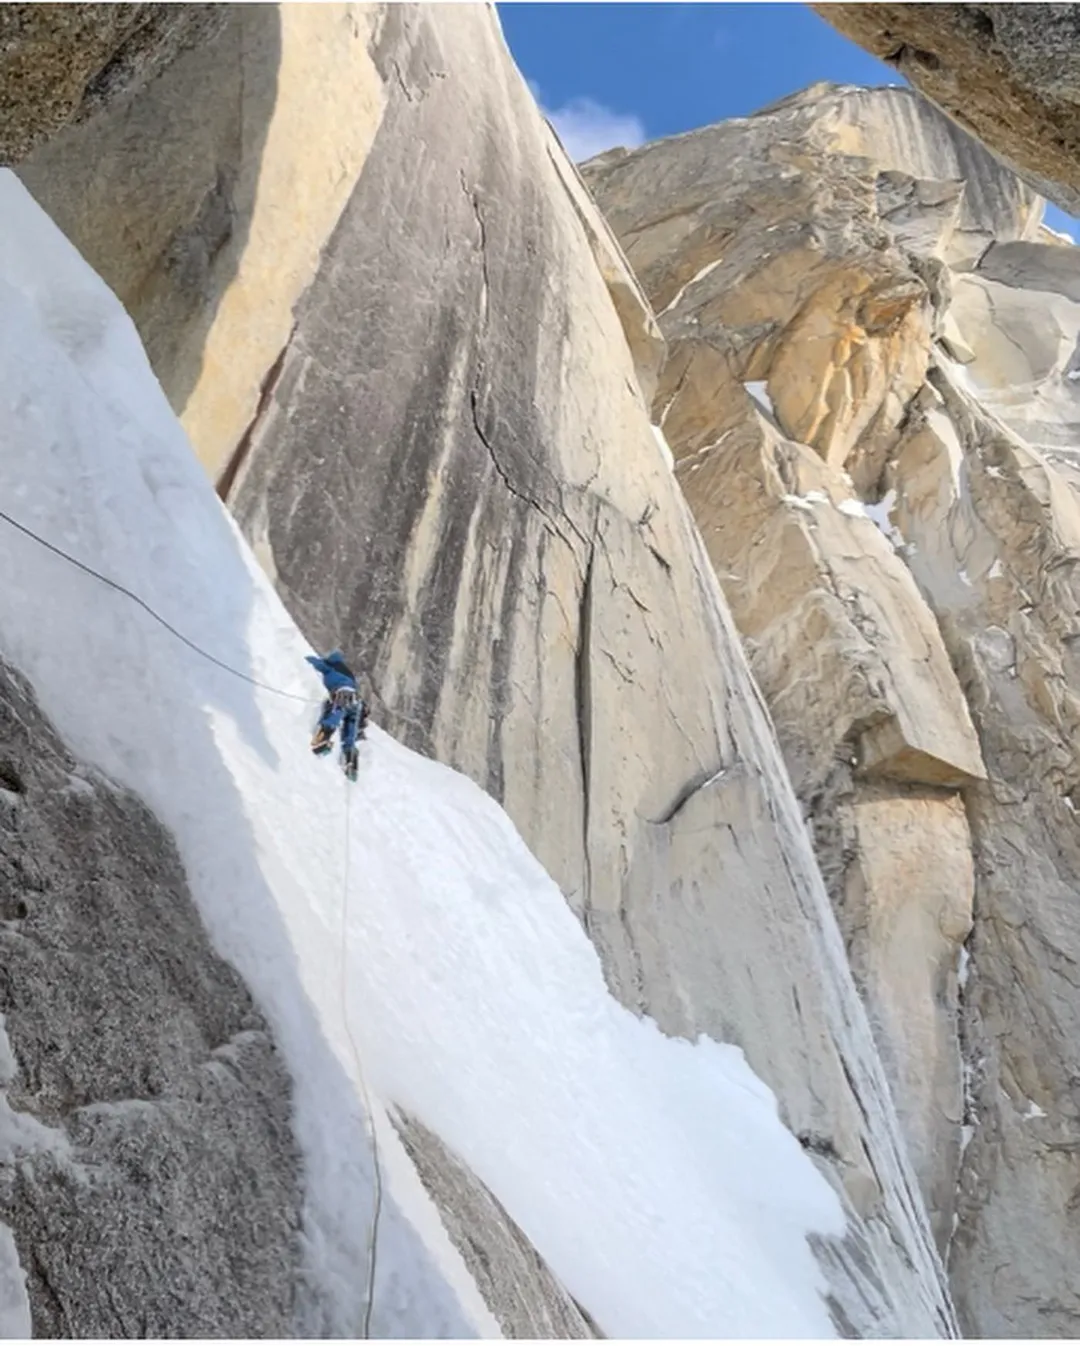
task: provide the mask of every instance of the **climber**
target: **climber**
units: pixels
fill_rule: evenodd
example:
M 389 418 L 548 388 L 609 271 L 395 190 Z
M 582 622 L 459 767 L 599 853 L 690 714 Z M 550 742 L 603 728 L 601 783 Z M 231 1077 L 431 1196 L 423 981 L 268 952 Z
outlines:
M 320 756 L 330 752 L 335 731 L 341 726 L 342 764 L 350 779 L 355 779 L 357 764 L 357 739 L 364 739 L 368 715 L 367 705 L 358 694 L 356 679 L 346 664 L 342 652 L 336 648 L 324 657 L 306 656 L 306 660 L 322 675 L 327 694 L 311 746 L 314 753 Z

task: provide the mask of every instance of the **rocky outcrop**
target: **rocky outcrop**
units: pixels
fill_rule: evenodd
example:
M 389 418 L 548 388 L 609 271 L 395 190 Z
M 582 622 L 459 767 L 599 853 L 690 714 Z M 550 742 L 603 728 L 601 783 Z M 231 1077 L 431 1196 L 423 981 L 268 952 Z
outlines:
M 66 750 L 21 681 L 0 664 L 0 1153 L 0 1218 L 12 1233 L 23 1276 L 14 1278 L 0 1249 L 0 1318 L 8 1335 L 76 1337 L 289 1336 L 295 1331 L 295 1298 L 300 1266 L 301 1173 L 290 1117 L 291 1083 L 262 1017 L 237 974 L 212 951 L 171 840 L 141 802 L 81 767 Z
M 1057 466 L 1071 472 L 1080 426 L 1080 251 L 1036 242 L 993 245 L 974 271 L 955 279 L 950 315 L 950 339 L 944 352 L 965 368 L 967 382 L 978 389 L 979 402 Z
M 223 7 L 207 4 L 98 4 L 76 3 L 60 6 L 36 4 L 6 4 L 0 12 L 0 166 L 21 162 L 34 148 L 68 124 L 84 122 L 151 81 L 186 49 L 205 47 L 216 36 L 226 15 Z
M 956 790 L 985 775 L 979 745 L 936 621 L 892 546 L 868 516 L 855 487 L 876 485 L 931 356 L 942 255 L 961 255 L 1000 222 L 999 206 L 961 213 L 962 184 L 914 175 L 931 169 L 934 151 L 953 144 L 948 124 L 900 91 L 883 91 L 878 105 L 864 90 L 812 90 L 764 113 L 586 166 L 585 172 L 659 310 L 670 352 L 656 400 L 656 414 L 676 456 L 677 474 L 697 520 L 768 704 L 796 787 L 814 829 L 817 851 L 893 1084 L 941 1250 L 951 1231 L 963 1109 L 963 1070 L 958 1043 L 956 957 L 972 921 L 972 860 Z M 880 133 L 881 160 L 841 153 L 849 125 Z M 1030 201 L 1012 191 L 1014 230 L 1031 227 Z M 986 155 L 976 168 L 986 202 L 999 170 Z M 924 843 L 901 865 L 896 852 L 918 826 Z M 900 878 L 923 894 L 924 907 L 911 906 L 894 887 Z M 953 154 L 950 169 L 979 152 L 964 146 Z M 903 246 L 916 237 L 926 245 L 929 260 Z M 663 212 L 649 188 L 663 181 Z
M 1071 895 L 1080 881 L 1073 793 L 1079 779 L 1072 647 L 1079 607 L 1071 578 L 1080 537 L 1074 479 L 1078 253 L 1038 235 L 1039 206 L 974 142 L 953 150 L 958 132 L 910 91 L 817 88 L 751 118 L 593 161 L 582 169 L 656 306 L 670 348 L 654 408 L 773 716 L 868 1010 L 966 1330 L 975 1335 L 1065 1336 L 1076 1333 L 1074 1191 L 1078 1014 L 1071 984 L 1080 938 Z M 862 121 L 857 156 L 835 127 Z M 930 125 L 921 139 L 893 128 Z
M 671 443 L 698 451 L 724 429 L 732 382 L 765 383 L 772 417 L 786 436 L 817 449 L 831 464 L 846 468 L 861 488 L 874 486 L 908 402 L 924 377 L 946 262 L 965 267 L 995 240 L 1023 240 L 1038 229 L 1041 208 L 1015 178 L 910 92 L 817 86 L 751 119 L 727 122 L 621 157 L 603 156 L 586 173 L 661 319 L 670 352 L 656 402 Z M 664 178 L 659 198 L 654 186 L 662 157 Z
M 923 94 L 963 127 L 1000 155 L 1038 191 L 1073 215 L 1080 213 L 1080 11 L 1072 4 L 828 4 L 811 5 L 824 19 L 879 58 L 891 64 Z
M 441 1140 L 415 1118 L 397 1110 L 393 1118 L 408 1153 L 438 1207 L 452 1239 L 507 1338 L 532 1340 L 591 1339 L 601 1335 L 553 1274 L 499 1202 Z
M 1075 1148 L 1078 1021 L 1074 965 L 1080 954 L 1080 926 L 1072 901 L 1080 876 L 1074 792 L 1080 779 L 1075 656 L 1078 593 L 1073 575 L 1080 536 L 1075 457 L 1077 410 L 1074 369 L 1080 333 L 1080 254 L 1072 248 L 1015 241 L 990 248 L 975 271 L 956 280 L 950 313 L 960 345 L 945 344 L 933 362 L 927 394 L 916 403 L 887 480 L 895 500 L 892 516 L 913 573 L 937 613 L 982 739 L 990 780 L 969 793 L 968 810 L 977 863 L 977 920 L 968 948 L 964 1045 L 968 1063 L 966 1151 L 951 1268 L 957 1302 L 966 1320 L 985 1335 L 1073 1336 L 1080 1317 L 1072 1269 L 1079 1254 L 1072 1202 L 1080 1181 Z

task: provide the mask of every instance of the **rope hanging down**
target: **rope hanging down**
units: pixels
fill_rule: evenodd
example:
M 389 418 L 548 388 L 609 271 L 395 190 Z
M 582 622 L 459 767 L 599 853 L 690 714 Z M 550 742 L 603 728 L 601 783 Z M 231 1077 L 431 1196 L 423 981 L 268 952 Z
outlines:
M 342 1021 L 352 1051 L 363 1102 L 373 1161 L 373 1205 L 368 1254 L 367 1283 L 361 1335 L 361 1339 L 369 1339 L 374 1297 L 379 1226 L 383 1198 L 381 1165 L 375 1119 L 360 1052 L 349 1021 L 346 991 L 348 976 L 347 943 L 350 867 L 350 783 L 345 781 L 345 862 L 340 939 L 340 1003 Z
M 31 529 L 0 510 L 0 519 L 70 564 L 133 601 L 176 638 L 202 657 L 227 672 L 262 690 L 290 699 L 316 705 L 318 700 L 273 687 L 225 663 L 187 637 L 156 612 L 147 602 L 126 587 L 69 554 L 59 547 L 43 538 Z
M 346 994 L 347 972 L 346 942 L 348 914 L 350 832 L 349 784 L 346 780 L 345 863 L 342 909 L 340 998 L 343 1023 L 353 1055 L 369 1128 L 373 1163 L 373 1204 L 362 1337 L 369 1339 L 374 1296 L 378 1232 L 383 1192 L 380 1156 L 372 1106 L 359 1050 L 348 1019 Z M 0 509 L 1 520 L 71 565 L 131 600 L 176 638 L 206 660 L 251 685 L 279 696 L 309 704 L 317 704 L 317 700 L 271 686 L 225 663 L 187 637 L 153 609 L 147 602 L 129 589 L 66 552 Z

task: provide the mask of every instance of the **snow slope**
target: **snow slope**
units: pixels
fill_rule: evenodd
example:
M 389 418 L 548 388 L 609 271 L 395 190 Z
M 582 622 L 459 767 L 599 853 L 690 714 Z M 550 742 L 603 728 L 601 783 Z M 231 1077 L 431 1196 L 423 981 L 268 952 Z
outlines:
M 123 309 L 7 171 L 0 173 L 0 508 L 98 570 L 125 584 L 207 652 L 275 691 L 258 688 L 193 653 L 131 602 L 0 521 L 0 652 L 32 680 L 42 705 L 72 749 L 95 769 L 138 792 L 175 836 L 206 925 L 219 950 L 239 968 L 270 1021 L 295 1081 L 296 1133 L 306 1161 L 306 1257 L 323 1315 L 305 1322 L 309 1333 L 357 1333 L 364 1289 L 373 1172 L 346 1016 L 376 1098 L 400 1103 L 449 1144 L 497 1196 L 571 1293 L 612 1337 L 834 1336 L 806 1232 L 841 1233 L 844 1221 L 833 1193 L 777 1117 L 774 1098 L 732 1046 L 669 1040 L 609 997 L 594 948 L 501 809 L 467 779 L 372 730 L 356 786 L 306 750 L 320 685 L 303 662 L 307 647 L 213 492 L 170 411 Z M 496 1335 L 498 1331 L 376 1102 L 388 1194 L 381 1228 L 373 1335 Z

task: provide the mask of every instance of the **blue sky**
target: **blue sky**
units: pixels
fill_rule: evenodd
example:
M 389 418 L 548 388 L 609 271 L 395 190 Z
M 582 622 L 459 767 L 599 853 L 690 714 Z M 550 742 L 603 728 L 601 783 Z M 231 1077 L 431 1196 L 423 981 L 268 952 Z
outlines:
M 573 157 L 581 160 L 619 143 L 628 147 L 752 111 L 818 80 L 869 85 L 904 82 L 898 74 L 844 38 L 805 5 L 796 3 L 501 3 L 497 7 L 506 38 L 515 59 Z M 1080 238 L 1080 223 L 1048 206 L 1046 223 Z

